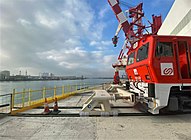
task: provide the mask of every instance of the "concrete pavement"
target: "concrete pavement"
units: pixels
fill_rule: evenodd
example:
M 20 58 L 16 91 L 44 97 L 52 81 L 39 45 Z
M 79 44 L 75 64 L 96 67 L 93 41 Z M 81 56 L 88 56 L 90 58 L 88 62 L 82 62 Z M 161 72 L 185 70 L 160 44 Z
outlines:
M 63 118 L 61 117 L 7 117 L 0 120 L 0 139 L 5 140 L 37 140 L 41 139 L 45 140 L 49 139 L 64 140 L 118 140 L 135 139 L 139 140 L 142 139 L 149 140 L 153 139 L 158 140 L 158 139 L 187 140 L 191 140 L 191 115 L 159 116 L 150 116 L 122 117 L 76 117 L 78 118 L 70 117 Z
M 24 117 L 12 116 L 4 117 L 0 119 L 0 140 L 128 140 L 167 140 L 191 140 L 191 114 L 185 114 L 183 115 L 155 116 L 137 116 L 115 117 Z M 82 106 L 83 102 L 88 98 L 87 94 L 83 94 L 78 96 L 70 97 L 64 100 L 58 102 L 59 106 Z M 44 109 L 32 109 L 34 110 L 27 111 L 24 113 L 41 113 Z M 122 100 L 122 101 L 116 103 L 112 100 L 112 104 L 119 106 L 129 105 Z M 135 112 L 135 109 L 127 110 L 131 112 Z M 64 110 L 61 111 L 65 112 Z M 52 104 L 49 105 L 52 106 Z

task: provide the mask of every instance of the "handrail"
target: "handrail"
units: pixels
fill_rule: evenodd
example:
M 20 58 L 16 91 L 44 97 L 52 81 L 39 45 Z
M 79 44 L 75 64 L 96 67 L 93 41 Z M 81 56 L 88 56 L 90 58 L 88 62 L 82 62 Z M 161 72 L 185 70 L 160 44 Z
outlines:
M 18 113 L 24 111 L 43 105 L 45 101 L 45 97 L 47 99 L 48 103 L 54 102 L 55 98 L 57 98 L 57 100 L 60 100 L 68 97 L 72 95 L 76 94 L 80 92 L 85 92 L 83 91 L 94 89 L 92 88 L 96 86 L 93 84 L 87 84 L 83 83 L 83 84 L 76 85 L 76 84 L 73 85 L 55 86 L 53 88 L 49 88 L 43 87 L 45 88 L 35 90 L 29 89 L 27 90 L 23 89 L 23 91 L 16 92 L 16 91 L 14 88 L 13 91 L 12 96 L 10 101 L 11 106 L 10 113 L 13 115 Z

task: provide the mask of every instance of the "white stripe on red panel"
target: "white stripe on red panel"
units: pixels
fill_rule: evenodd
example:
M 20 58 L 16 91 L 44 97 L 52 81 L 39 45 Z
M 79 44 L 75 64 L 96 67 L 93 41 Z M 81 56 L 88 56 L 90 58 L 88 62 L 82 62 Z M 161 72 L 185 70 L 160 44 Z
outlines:
M 112 7 L 118 3 L 117 0 L 109 0 L 110 3 Z
M 120 24 L 124 23 L 126 20 L 127 22 L 127 20 L 123 12 L 122 12 L 117 15 L 117 16 L 120 22 Z

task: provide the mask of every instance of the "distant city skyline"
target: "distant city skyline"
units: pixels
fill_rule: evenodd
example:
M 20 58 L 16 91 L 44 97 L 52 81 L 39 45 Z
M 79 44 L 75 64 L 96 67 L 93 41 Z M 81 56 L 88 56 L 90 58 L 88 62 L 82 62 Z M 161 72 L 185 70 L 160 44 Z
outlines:
M 23 71 L 19 70 L 21 71 L 17 71 L 19 72 L 17 73 L 16 74 L 11 72 L 10 70 L 6 69 L 5 70 L 1 70 L 0 73 L 3 72 L 9 72 L 9 75 L 12 76 L 18 75 L 25 76 L 48 76 L 52 75 L 57 76 L 62 76 L 64 75 L 58 75 L 54 73 L 50 72 L 40 72 L 36 75 L 31 75 L 27 70 Z M 67 73 L 65 76 L 70 76 L 72 75 L 67 75 Z M 76 74 L 75 76 L 77 76 Z M 80 76 L 82 76 L 81 74 Z
M 0 23 L 0 70 L 10 70 L 12 74 L 16 75 L 19 71 L 23 72 L 27 70 L 29 75 L 39 75 L 39 72 L 51 72 L 57 75 L 78 75 L 76 76 L 84 75 L 88 77 L 95 77 L 104 76 L 106 77 L 113 76 L 114 70 L 111 63 L 115 63 L 124 40 L 124 34 L 122 31 L 119 36 L 119 45 L 114 49 L 111 39 L 114 35 L 118 24 L 117 20 L 107 1 L 107 0 L 100 1 L 96 0 L 85 0 L 81 1 L 77 0 L 64 0 L 60 1 L 50 0 L 1 0 L 0 5 L 0 14 L 1 18 Z M 175 0 L 157 0 L 153 1 L 145 0 L 129 0 L 128 3 L 135 6 L 140 2 L 144 3 L 143 9 L 147 18 L 151 20 L 151 14 L 159 15 L 161 14 L 164 20 L 174 1 Z M 128 8 L 123 5 L 123 9 Z
M 72 75 L 74 76 L 69 75 L 71 76 L 65 75 L 55 75 L 52 73 L 43 72 L 38 75 L 39 76 L 35 75 L 28 75 L 26 70 L 25 74 L 22 74 L 20 70 L 19 73 L 19 74 L 14 75 L 13 73 L 11 76 L 11 72 L 7 70 L 3 70 L 5 71 L 0 71 L 0 81 L 27 81 L 42 80 L 73 80 L 82 79 L 86 78 L 82 75 L 83 76 L 78 76 Z

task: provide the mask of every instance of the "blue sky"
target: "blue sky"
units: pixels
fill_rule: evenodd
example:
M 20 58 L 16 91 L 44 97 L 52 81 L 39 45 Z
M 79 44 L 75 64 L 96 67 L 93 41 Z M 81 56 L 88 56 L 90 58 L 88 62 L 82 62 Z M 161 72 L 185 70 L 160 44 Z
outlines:
M 91 77 L 102 76 L 112 76 L 114 71 L 111 65 L 116 62 L 119 52 L 124 41 L 123 32 L 120 33 L 119 43 L 117 48 L 114 48 L 112 44 L 111 39 L 115 33 L 118 23 L 107 1 L 108 0 L 1 0 L 0 3 L 0 51 L 0 70 L 10 70 L 12 74 L 18 74 L 21 69 L 23 75 L 27 69 L 29 75 L 37 75 L 41 72 L 48 72 L 53 73 L 56 75 L 75 75 L 80 76 L 82 75 Z M 152 14 L 159 15 L 161 14 L 163 19 L 165 18 L 174 1 L 175 0 L 128 0 L 126 1 L 132 5 L 136 5 L 140 2 L 144 3 L 143 9 L 147 18 L 150 19 Z M 123 10 L 127 8 L 126 6 L 122 6 Z

